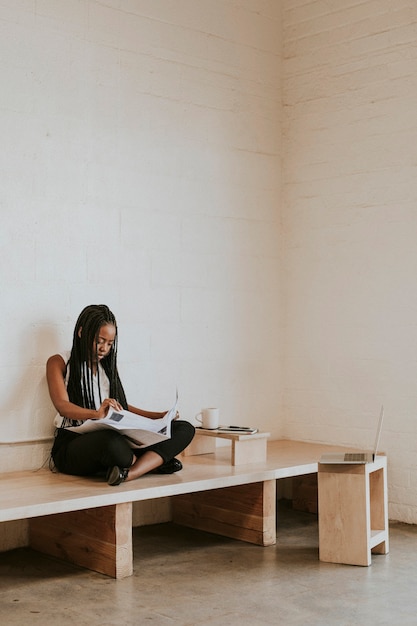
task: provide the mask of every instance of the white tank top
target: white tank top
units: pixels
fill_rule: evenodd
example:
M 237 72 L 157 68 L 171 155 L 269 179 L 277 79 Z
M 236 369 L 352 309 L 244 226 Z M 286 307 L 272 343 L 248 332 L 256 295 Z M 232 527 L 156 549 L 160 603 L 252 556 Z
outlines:
M 110 382 L 102 365 L 98 362 L 98 374 L 93 375 L 93 393 L 96 410 L 100 407 L 101 402 L 105 399 L 110 397 Z M 81 425 L 84 421 L 80 420 L 71 420 L 59 414 L 57 414 L 54 419 L 54 423 L 55 427 L 60 428 L 72 427 Z M 67 365 L 71 352 L 67 351 L 59 354 Z M 65 379 L 65 383 L 67 386 L 69 375 L 69 367 L 68 365 Z

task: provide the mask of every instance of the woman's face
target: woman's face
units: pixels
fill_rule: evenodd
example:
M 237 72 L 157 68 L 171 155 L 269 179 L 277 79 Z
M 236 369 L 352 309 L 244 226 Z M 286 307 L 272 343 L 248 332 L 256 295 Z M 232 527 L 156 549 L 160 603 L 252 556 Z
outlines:
M 100 327 L 97 338 L 94 342 L 93 347 L 93 354 L 97 354 L 98 360 L 99 361 L 106 357 L 109 353 L 114 343 L 116 335 L 116 327 L 112 324 L 105 324 Z

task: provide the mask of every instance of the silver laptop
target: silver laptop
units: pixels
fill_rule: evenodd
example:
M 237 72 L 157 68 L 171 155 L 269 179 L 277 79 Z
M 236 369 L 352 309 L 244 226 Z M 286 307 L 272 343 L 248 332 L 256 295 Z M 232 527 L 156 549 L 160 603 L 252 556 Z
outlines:
M 374 448 L 373 452 L 359 451 L 345 453 L 341 452 L 323 454 L 320 459 L 320 463 L 325 464 L 361 464 L 373 462 L 376 457 L 381 433 L 384 414 L 384 407 L 382 406 L 379 418 Z

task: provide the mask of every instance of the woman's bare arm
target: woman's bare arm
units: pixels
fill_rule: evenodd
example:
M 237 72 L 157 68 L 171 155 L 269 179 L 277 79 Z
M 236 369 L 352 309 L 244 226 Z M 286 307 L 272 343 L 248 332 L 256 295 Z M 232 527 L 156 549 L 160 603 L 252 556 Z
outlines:
M 149 411 L 142 409 L 139 408 L 132 405 L 128 405 L 128 410 L 138 415 L 152 419 L 159 419 L 165 416 L 165 415 L 167 411 L 161 412 L 157 412 Z
M 120 410 L 122 407 L 116 400 L 108 398 L 104 400 L 98 410 L 90 409 L 86 409 L 70 402 L 65 384 L 65 373 L 66 365 L 62 357 L 58 353 L 48 359 L 46 367 L 46 376 L 51 400 L 59 414 L 70 419 L 75 420 L 100 419 L 105 417 L 110 407 Z

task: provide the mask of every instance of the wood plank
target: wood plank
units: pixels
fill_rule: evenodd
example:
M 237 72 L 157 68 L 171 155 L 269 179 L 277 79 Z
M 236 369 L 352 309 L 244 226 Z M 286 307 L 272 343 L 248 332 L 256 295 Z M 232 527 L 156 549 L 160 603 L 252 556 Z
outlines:
M 195 437 L 207 437 L 235 441 L 249 440 L 260 439 L 266 439 L 270 437 L 270 432 L 257 431 L 259 432 L 249 434 L 240 432 L 236 432 L 232 431 L 228 432 L 213 430 L 199 429 L 199 427 L 196 431 Z
M 30 546 L 34 549 L 44 553 L 115 578 L 123 578 L 132 574 L 133 568 L 132 539 L 132 503 L 124 503 L 116 505 L 39 517 L 31 519 L 29 525 L 29 536 Z
M 247 438 L 232 441 L 232 449 L 231 462 L 233 466 L 244 465 L 242 464 L 265 462 L 267 455 L 267 439 L 265 438 L 252 439 L 252 434 L 245 437 Z
M 386 459 L 383 467 L 371 473 L 369 477 L 370 483 L 370 510 L 371 532 L 374 536 L 372 542 L 372 553 L 379 554 L 387 554 L 389 551 L 389 533 L 388 510 L 388 495 L 387 472 Z
M 323 452 L 344 451 L 344 447 L 287 440 L 268 442 L 266 461 L 252 463 L 245 462 L 232 466 L 230 460 L 230 449 L 220 445 L 213 454 L 183 457 L 184 470 L 171 475 L 148 474 L 135 481 L 124 483 L 116 488 L 109 487 L 103 479 L 78 477 L 52 473 L 48 470 L 12 472 L 0 475 L 0 522 L 25 519 L 30 519 L 30 542 L 35 549 L 117 578 L 132 574 L 132 503 L 146 501 L 174 496 L 175 517 L 177 521 L 189 526 L 262 545 L 270 545 L 276 542 L 275 513 L 275 499 L 276 479 L 316 473 L 320 456 Z M 371 514 L 376 520 L 382 513 L 377 511 Z M 379 490 L 377 478 L 374 487 Z
M 276 502 L 275 498 L 276 490 L 276 484 L 275 480 L 261 482 L 247 485 L 207 491 L 203 493 L 184 494 L 173 499 L 173 521 L 182 525 L 265 546 L 272 545 L 276 542 L 276 531 L 275 518 Z
M 380 456 L 374 462 L 363 465 L 319 465 L 318 482 L 319 506 L 319 559 L 327 562 L 367 566 L 371 565 L 371 552 L 388 553 L 388 534 L 386 457 Z
M 231 441 L 231 454 L 230 461 L 233 466 L 261 462 L 265 462 L 267 457 L 267 443 L 270 433 L 260 431 L 252 434 L 245 434 L 237 432 L 221 432 L 214 430 L 197 429 L 196 434 L 191 444 L 184 452 L 185 455 L 195 455 L 215 452 L 216 448 L 215 439 L 221 439 Z
M 363 472 L 356 472 L 356 466 L 352 466 L 353 470 L 348 466 L 329 466 L 323 471 L 319 471 L 319 552 L 320 560 L 327 562 L 368 566 L 370 562 L 370 552 L 368 543 L 369 509 L 366 483 Z M 329 471 L 334 467 L 336 471 Z
M 303 511 L 316 514 L 318 513 L 318 495 L 317 474 L 310 474 L 292 478 L 292 505 L 294 510 Z
M 124 502 L 133 502 L 255 482 L 272 479 L 303 475 L 317 472 L 318 460 L 323 452 L 337 451 L 347 449 L 342 447 L 287 440 L 268 442 L 266 462 L 233 466 L 230 462 L 230 448 L 222 446 L 217 447 L 215 454 L 183 457 L 184 470 L 172 475 L 146 475 L 135 481 L 124 483 L 117 488 L 109 487 L 103 479 L 85 478 L 53 473 L 47 470 L 13 472 L 0 475 L 0 522 L 31 518 L 33 517 L 117 504 Z

